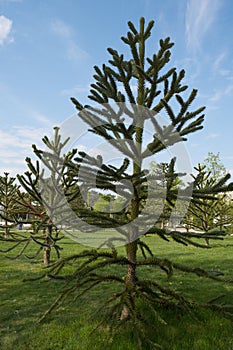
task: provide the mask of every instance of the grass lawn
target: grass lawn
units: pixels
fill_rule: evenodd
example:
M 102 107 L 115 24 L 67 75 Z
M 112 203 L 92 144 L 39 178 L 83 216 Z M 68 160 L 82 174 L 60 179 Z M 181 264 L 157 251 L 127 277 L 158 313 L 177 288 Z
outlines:
M 72 297 L 59 307 L 40 324 L 36 322 L 56 298 L 63 287 L 63 282 L 45 280 L 45 279 L 32 282 L 23 282 L 23 279 L 39 276 L 43 269 L 42 260 L 30 261 L 24 257 L 14 260 L 7 259 L 2 253 L 0 259 L 0 276 L 1 280 L 0 291 L 0 350 L 69 350 L 104 349 L 106 336 L 108 331 L 107 326 L 91 335 L 90 332 L 100 319 L 100 313 L 92 314 L 101 305 L 107 295 L 114 291 L 114 285 L 101 285 L 75 302 Z M 180 313 L 174 310 L 168 310 L 160 309 L 160 313 L 167 323 L 166 325 L 162 324 L 151 318 L 151 322 L 156 324 L 156 328 L 151 335 L 166 350 L 233 350 L 233 331 L 232 322 L 210 311 L 195 311 L 193 315 L 184 312 Z M 225 277 L 233 278 L 233 237 L 228 237 L 223 241 L 213 241 L 211 250 L 190 247 L 184 247 L 174 242 L 167 243 L 156 237 L 145 237 L 156 256 L 173 260 L 173 261 L 211 270 L 224 272 Z M 137 272 L 143 277 L 151 277 L 168 287 L 173 286 L 176 291 L 184 292 L 186 296 L 195 298 L 201 301 L 208 301 L 220 295 L 219 303 L 233 303 L 233 285 L 213 281 L 176 271 L 171 281 L 167 281 L 166 276 L 158 269 L 145 267 Z M 130 328 L 126 326 L 114 339 L 112 345 L 107 348 L 110 350 L 137 350 Z M 62 257 L 81 251 L 83 247 L 67 238 L 62 243 L 63 249 Z M 124 252 L 123 248 L 119 248 L 119 252 Z M 149 312 L 145 307 L 144 313 Z M 121 276 L 125 274 L 124 268 Z

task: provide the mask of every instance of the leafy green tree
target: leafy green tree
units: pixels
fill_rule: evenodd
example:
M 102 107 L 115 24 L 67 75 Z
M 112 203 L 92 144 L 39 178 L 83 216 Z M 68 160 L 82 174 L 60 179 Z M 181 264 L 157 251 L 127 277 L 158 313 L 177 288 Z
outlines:
M 219 221 L 219 225 L 220 229 L 223 229 L 223 226 L 233 224 L 232 205 L 232 197 L 233 193 L 231 192 L 227 192 L 229 193 L 221 194 L 218 197 L 217 207 L 216 210 L 218 207 L 218 213 L 217 217 Z M 228 173 L 225 167 L 220 158 L 220 157 L 219 153 L 215 154 L 212 152 L 208 152 L 208 157 L 205 158 L 203 163 L 206 167 L 206 171 L 210 172 L 212 177 L 218 180 Z
M 104 190 L 114 195 L 119 195 L 129 202 L 119 216 L 108 217 L 102 213 L 85 208 L 80 213 L 79 229 L 87 234 L 90 230 L 98 238 L 98 228 L 114 228 L 119 236 L 110 237 L 105 241 L 106 250 L 90 249 L 71 257 L 59 261 L 50 268 L 49 273 L 54 278 L 67 279 L 67 289 L 48 310 L 44 317 L 60 303 L 66 296 L 78 291 L 82 295 L 101 283 L 117 283 L 120 289 L 106 300 L 104 309 L 110 313 L 108 320 L 110 334 L 129 319 L 134 328 L 133 333 L 138 340 L 139 348 L 145 348 L 145 344 L 153 342 L 146 335 L 148 321 L 145 308 L 153 312 L 154 316 L 162 322 L 155 305 L 173 306 L 190 309 L 198 303 L 191 301 L 171 288 L 166 288 L 149 277 L 141 278 L 137 271 L 146 266 L 153 269 L 158 266 L 170 279 L 175 269 L 213 279 L 219 279 L 214 275 L 201 269 L 180 265 L 168 260 L 156 257 L 141 237 L 145 233 L 155 234 L 167 241 L 171 238 L 185 245 L 189 244 L 203 246 L 191 238 L 202 238 L 202 236 L 167 230 L 159 227 L 154 215 L 146 206 L 146 200 L 151 196 L 148 172 L 144 167 L 144 161 L 176 143 L 186 140 L 186 135 L 201 129 L 204 118 L 204 106 L 191 111 L 191 106 L 197 95 L 197 90 L 188 91 L 188 87 L 182 83 L 185 75 L 184 69 L 177 73 L 176 68 L 169 65 L 172 43 L 169 38 L 160 41 L 158 52 L 151 57 L 146 57 L 146 43 L 150 36 L 154 22 L 152 21 L 145 25 L 145 20 L 141 17 L 139 31 L 130 21 L 127 36 L 121 38 L 130 50 L 130 57 L 127 59 L 112 48 L 107 49 L 111 56 L 108 64 L 95 68 L 94 82 L 91 86 L 89 99 L 94 102 L 95 106 L 84 106 L 73 97 L 72 100 L 77 108 L 79 117 L 88 124 L 91 132 L 103 138 L 114 148 L 120 151 L 125 158 L 120 166 L 105 164 L 101 156 L 93 157 L 83 152 L 79 152 L 77 157 L 68 159 L 66 163 L 71 172 L 70 177 L 80 185 L 93 190 Z M 178 189 L 174 188 L 172 179 L 176 177 L 173 164 L 170 173 L 170 179 L 167 183 L 166 200 L 173 208 L 178 200 Z M 228 176 L 219 184 L 200 191 L 196 189 L 193 194 L 195 198 L 208 196 L 230 189 L 225 183 Z M 73 274 L 59 276 L 62 268 L 71 261 L 76 262 Z M 123 278 L 120 269 L 113 273 L 108 273 L 110 265 L 126 267 L 126 274 Z M 203 303 L 202 306 L 222 312 L 226 311 L 224 307 L 213 304 Z M 158 114 L 164 111 L 168 114 L 169 122 L 165 125 L 159 121 Z M 148 142 L 145 133 L 147 121 L 151 123 L 152 139 Z M 114 245 L 120 242 L 125 245 L 125 255 L 120 255 Z M 186 199 L 190 196 L 191 185 L 185 188 L 179 194 Z M 142 311 L 139 306 L 141 302 L 145 305 Z
M 110 213 L 110 199 L 111 201 L 110 195 L 108 195 L 100 194 L 100 196 L 99 200 L 95 203 L 94 208 L 96 210 L 100 212 L 103 212 Z
M 222 162 L 221 162 L 219 153 L 215 154 L 212 152 L 208 152 L 208 156 L 204 159 L 203 165 L 204 165 L 207 167 L 205 168 L 207 172 L 211 172 L 211 176 L 216 179 L 219 179 L 223 177 L 227 172 L 225 167 Z

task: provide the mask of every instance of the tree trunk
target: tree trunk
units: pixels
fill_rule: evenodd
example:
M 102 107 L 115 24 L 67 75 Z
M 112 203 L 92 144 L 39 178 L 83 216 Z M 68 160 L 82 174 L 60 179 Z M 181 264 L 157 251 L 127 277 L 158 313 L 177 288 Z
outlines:
M 48 247 L 44 247 L 44 260 L 43 258 L 44 262 L 45 267 L 46 266 L 50 264 L 50 254 L 51 250 L 50 246 L 46 246 Z
M 206 247 L 207 246 L 209 246 L 209 238 L 205 238 Z M 208 230 L 207 232 L 204 233 L 208 234 Z
M 127 274 L 125 280 L 125 287 L 127 294 L 128 302 L 130 302 L 133 309 L 135 308 L 134 299 L 134 290 L 137 279 L 136 274 L 136 265 L 137 257 L 136 259 L 137 249 L 137 240 L 132 242 L 131 242 L 126 245 L 127 258 L 132 264 L 128 265 L 127 270 Z M 123 320 L 129 317 L 129 309 L 127 305 L 125 303 L 122 310 L 120 319 Z
M 5 226 L 4 233 L 4 237 L 7 238 L 9 237 L 9 231 L 8 222 L 9 221 L 5 220 Z
M 205 234 L 208 234 L 209 229 L 208 218 L 209 220 L 208 215 L 208 213 L 206 212 L 204 212 L 204 222 L 203 220 L 204 225 L 202 226 L 204 226 L 204 230 Z M 205 239 L 206 246 L 209 246 L 209 240 L 210 239 L 206 238 Z
M 47 244 L 44 248 L 44 265 L 46 265 L 46 266 L 50 264 L 51 247 L 50 244 L 50 238 L 52 234 L 52 226 L 53 228 L 52 224 L 48 224 L 47 230 L 46 243 Z

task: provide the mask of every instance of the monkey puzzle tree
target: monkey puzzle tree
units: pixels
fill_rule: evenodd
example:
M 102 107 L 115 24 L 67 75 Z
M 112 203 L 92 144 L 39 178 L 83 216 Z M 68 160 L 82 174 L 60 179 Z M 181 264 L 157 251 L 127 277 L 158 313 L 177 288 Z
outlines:
M 201 192 L 201 191 L 205 192 L 205 190 L 212 189 L 212 193 L 208 197 L 206 196 L 195 201 L 191 201 L 188 208 L 186 215 L 183 221 L 189 229 L 190 228 L 199 230 L 205 234 L 206 245 L 209 245 L 209 240 L 215 233 L 217 229 L 223 230 L 224 225 L 230 224 L 231 220 L 230 213 L 230 206 L 226 198 L 227 194 L 223 189 L 221 193 L 218 192 L 219 187 L 228 177 L 224 168 L 221 168 L 221 175 L 217 176 L 217 172 L 206 169 L 206 165 L 197 164 L 199 165 L 194 168 L 197 172 L 195 175 L 191 174 L 194 180 L 194 189 Z M 215 196 L 215 189 L 217 189 L 218 194 Z M 222 177 L 223 173 L 226 175 Z M 226 187 L 227 191 L 229 189 Z
M 186 203 L 180 202 L 176 207 L 175 213 L 173 215 L 171 221 L 170 218 L 171 214 L 174 209 L 174 201 L 170 198 L 172 192 L 177 194 L 183 184 L 182 179 L 183 173 L 177 173 L 175 170 L 175 158 L 173 158 L 170 163 L 166 163 L 162 162 L 161 163 L 151 162 L 150 167 L 150 171 L 148 179 L 152 184 L 154 195 L 152 199 L 150 204 L 154 207 L 155 210 L 161 211 L 160 198 L 161 200 L 161 191 L 165 194 L 163 199 L 162 206 L 162 212 L 159 219 L 160 224 L 163 229 L 168 225 L 172 227 L 176 226 L 180 221 L 180 217 L 183 217 L 182 213 L 186 210 Z
M 4 221 L 4 225 L 2 226 L 4 230 L 4 234 L 5 238 L 8 238 L 10 233 L 10 229 L 11 227 L 16 225 L 18 220 L 17 209 L 18 205 L 17 204 L 17 193 L 19 186 L 15 184 L 15 178 L 11 177 L 9 177 L 9 173 L 5 172 L 4 176 L 0 176 L 0 218 Z
M 51 141 L 46 135 L 42 140 L 46 146 L 46 150 L 42 151 L 33 145 L 34 154 L 39 158 L 34 165 L 30 158 L 26 159 L 29 170 L 23 175 L 17 175 L 18 179 L 21 185 L 36 203 L 40 209 L 38 214 L 34 213 L 34 216 L 38 216 L 38 220 L 34 220 L 36 224 L 34 232 L 30 237 L 40 247 L 38 252 L 43 249 L 44 253 L 44 264 L 48 265 L 50 262 L 51 249 L 54 248 L 59 259 L 60 255 L 60 248 L 57 243 L 62 237 L 58 237 L 58 226 L 62 225 L 64 216 L 63 203 L 53 190 L 54 186 L 58 190 L 62 191 L 66 197 L 66 202 L 67 200 L 76 211 L 79 205 L 77 203 L 79 197 L 79 189 L 70 176 L 67 176 L 66 166 L 66 162 L 71 160 L 76 152 L 76 149 L 66 154 L 62 153 L 65 146 L 68 141 L 68 138 L 62 142 L 59 133 L 59 128 L 54 127 L 54 137 Z M 32 204 L 28 203 L 28 207 L 32 208 Z M 53 216 L 56 210 L 56 218 Z M 27 206 L 26 201 L 23 205 Z M 42 230 L 43 234 L 38 233 Z
M 32 226 L 30 232 L 19 232 L 5 241 L 13 244 L 5 250 L 1 250 L 1 252 L 8 252 L 20 249 L 18 253 L 12 258 L 16 258 L 24 253 L 29 258 L 36 258 L 43 250 L 43 260 L 45 265 L 49 265 L 51 257 L 51 251 L 54 249 L 58 258 L 60 257 L 60 252 L 61 248 L 57 243 L 64 237 L 58 228 L 62 226 L 64 215 L 63 203 L 53 190 L 54 187 L 59 188 L 64 194 L 72 209 L 76 212 L 83 206 L 82 198 L 79 194 L 79 189 L 77 185 L 67 173 L 66 168 L 66 161 L 72 159 L 76 152 L 76 149 L 66 154 L 62 153 L 68 139 L 61 142 L 61 137 L 59 134 L 59 129 L 54 127 L 54 136 L 51 140 L 46 136 L 42 139 L 46 147 L 44 151 L 39 150 L 34 144 L 33 147 L 34 152 L 38 159 L 34 163 L 30 158 L 26 158 L 27 165 L 29 169 L 24 175 L 17 175 L 18 180 L 26 193 L 20 192 L 17 186 L 13 186 L 13 179 L 8 180 L 8 173 L 2 181 L 5 186 L 2 186 L 3 212 L 2 216 L 9 221 L 9 211 L 12 218 L 12 204 L 10 211 L 9 207 L 12 203 L 17 206 L 17 210 L 13 211 L 15 216 L 19 213 L 27 213 L 29 217 L 22 220 L 21 223 L 28 223 Z M 30 249 L 31 243 L 35 243 L 38 247 L 36 254 Z M 3 191 L 7 187 L 11 188 L 3 198 Z M 53 216 L 56 210 L 56 218 Z M 54 225 L 53 221 L 56 221 L 56 225 Z M 4 226 L 8 229 L 8 226 Z
M 155 304 L 168 305 L 174 304 L 178 307 L 191 307 L 197 304 L 169 288 L 165 288 L 149 277 L 139 278 L 137 271 L 146 266 L 152 268 L 159 267 L 170 277 L 175 269 L 213 279 L 217 277 L 203 270 L 177 264 L 169 260 L 156 257 L 141 237 L 146 233 L 155 234 L 168 241 L 170 237 L 183 245 L 191 244 L 202 247 L 191 237 L 202 238 L 201 235 L 171 231 L 158 227 L 159 218 L 150 209 L 146 202 L 156 194 L 163 204 L 164 195 L 171 206 L 175 207 L 179 196 L 188 201 L 193 197 L 206 196 L 213 192 L 211 188 L 191 193 L 192 185 L 188 185 L 184 190 L 173 186 L 173 175 L 167 183 L 166 193 L 154 193 L 148 177 L 145 161 L 151 157 L 152 161 L 157 154 L 175 144 L 186 140 L 186 135 L 202 128 L 204 106 L 190 111 L 190 107 L 197 95 L 197 90 L 188 91 L 188 87 L 182 83 L 185 75 L 184 69 L 179 72 L 169 64 L 173 44 L 170 39 L 160 40 L 158 52 L 150 58 L 146 57 L 146 43 L 150 36 L 154 21 L 149 22 L 147 27 L 142 17 L 138 31 L 130 21 L 127 36 L 121 39 L 129 47 L 131 56 L 127 59 L 112 48 L 107 49 L 111 56 L 109 64 L 95 68 L 94 82 L 91 86 L 89 99 L 95 102 L 93 106 L 84 106 L 74 98 L 71 98 L 78 111 L 78 116 L 89 125 L 91 132 L 101 137 L 114 149 L 119 150 L 124 157 L 122 164 L 116 166 L 105 163 L 100 155 L 95 157 L 80 151 L 77 157 L 68 161 L 67 166 L 70 170 L 70 176 L 86 189 L 105 190 L 126 200 L 120 215 L 107 216 L 102 213 L 84 208 L 79 217 L 77 228 L 84 232 L 84 236 L 91 233 L 93 240 L 98 236 L 98 228 L 114 228 L 117 233 L 99 241 L 99 246 L 112 248 L 107 250 L 91 249 L 57 262 L 50 268 L 49 273 L 53 278 L 66 279 L 66 275 L 58 276 L 65 263 L 76 261 L 75 272 L 67 276 L 68 289 L 61 295 L 44 316 L 60 303 L 62 299 L 71 293 L 79 291 L 81 295 L 102 283 L 111 282 L 118 283 L 122 289 L 109 297 L 104 308 L 110 311 L 110 321 L 114 321 L 112 331 L 129 319 L 134 324 L 134 334 L 140 345 L 147 328 L 142 326 L 146 321 L 146 313 L 138 309 L 138 302 L 143 301 L 159 320 Z M 109 265 L 127 266 L 126 276 L 122 277 L 121 273 L 110 274 L 107 269 Z M 201 306 L 224 312 L 224 307 L 205 303 Z M 225 184 L 227 177 L 215 189 L 214 193 L 229 189 Z M 125 256 L 120 256 L 115 247 L 117 244 L 125 245 Z M 158 115 L 164 111 L 168 117 L 166 124 Z M 151 134 L 149 141 L 145 132 L 149 129 Z M 53 191 L 59 193 L 55 185 Z

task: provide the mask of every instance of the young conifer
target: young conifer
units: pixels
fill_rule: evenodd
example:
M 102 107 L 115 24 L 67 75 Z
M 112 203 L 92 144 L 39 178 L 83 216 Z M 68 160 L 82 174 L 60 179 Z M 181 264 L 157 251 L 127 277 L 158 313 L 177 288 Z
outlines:
M 130 21 L 127 36 L 121 38 L 130 51 L 129 59 L 112 48 L 107 49 L 112 59 L 101 67 L 95 66 L 94 82 L 91 86 L 89 98 L 94 104 L 84 106 L 77 99 L 71 98 L 78 111 L 78 116 L 91 127 L 89 131 L 101 137 L 112 147 L 120 151 L 124 158 L 120 166 L 105 164 L 102 156 L 92 156 L 81 151 L 76 158 L 68 159 L 66 164 L 70 171 L 69 176 L 81 186 L 89 190 L 106 191 L 123 198 L 126 204 L 119 213 L 109 215 L 85 208 L 79 214 L 80 220 L 78 229 L 87 234 L 91 232 L 98 239 L 98 228 L 114 228 L 118 234 L 107 238 L 98 245 L 108 247 L 113 250 L 90 249 L 55 263 L 50 269 L 50 275 L 64 280 L 66 276 L 58 277 L 62 267 L 71 261 L 76 261 L 74 274 L 67 276 L 68 288 L 51 307 L 46 314 L 59 304 L 63 298 L 73 292 L 81 291 L 78 295 L 82 295 L 101 283 L 118 283 L 121 287 L 121 291 L 109 296 L 103 308 L 110 312 L 109 322 L 111 330 L 115 330 L 127 320 L 131 320 L 134 327 L 134 334 L 140 346 L 143 336 L 145 341 L 151 342 L 146 336 L 146 314 L 138 308 L 138 301 L 143 302 L 156 318 L 162 322 L 155 305 L 175 305 L 179 308 L 191 308 L 197 304 L 170 288 L 166 288 L 150 278 L 149 271 L 147 277 L 140 279 L 137 271 L 147 266 L 152 269 L 159 267 L 170 279 L 175 269 L 215 280 L 220 278 L 204 270 L 178 264 L 166 259 L 158 258 L 142 238 L 145 233 L 155 234 L 167 241 L 171 238 L 184 245 L 206 246 L 197 243 L 193 238 L 202 238 L 201 235 L 170 230 L 166 229 L 146 205 L 147 198 L 153 199 L 145 161 L 177 143 L 185 141 L 187 135 L 201 129 L 204 118 L 204 107 L 190 109 L 197 95 L 197 89 L 190 90 L 183 82 L 185 74 L 184 70 L 179 71 L 170 65 L 171 49 L 173 45 L 169 38 L 160 41 L 158 51 L 150 57 L 146 56 L 147 42 L 151 34 L 154 22 L 150 22 L 146 25 L 143 17 L 138 30 Z M 169 210 L 175 207 L 178 197 L 185 201 L 196 200 L 200 197 L 213 196 L 222 191 L 231 189 L 226 185 L 227 177 L 212 188 L 191 193 L 193 183 L 180 190 L 174 185 L 175 173 L 173 160 L 169 167 L 166 180 L 166 193 L 156 194 L 169 206 Z M 126 266 L 126 276 L 121 276 L 120 269 L 110 275 L 108 268 L 112 265 Z M 225 313 L 225 307 L 203 302 L 203 306 Z M 125 255 L 120 255 L 115 247 L 119 243 L 125 245 Z M 165 124 L 159 120 L 159 115 L 162 111 L 166 113 L 169 121 Z M 149 121 L 152 134 L 151 140 L 147 140 L 145 132 Z

